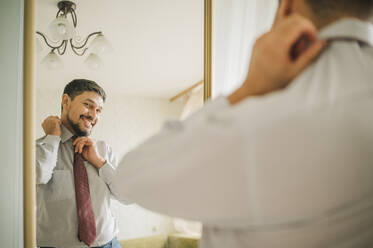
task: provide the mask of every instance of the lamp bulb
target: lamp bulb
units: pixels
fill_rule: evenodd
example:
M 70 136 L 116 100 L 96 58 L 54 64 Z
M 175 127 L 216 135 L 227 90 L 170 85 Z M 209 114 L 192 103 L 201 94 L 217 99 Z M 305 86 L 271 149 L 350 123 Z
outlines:
M 64 24 L 60 23 L 57 25 L 57 30 L 59 34 L 64 35 L 66 34 L 67 30 L 66 26 Z

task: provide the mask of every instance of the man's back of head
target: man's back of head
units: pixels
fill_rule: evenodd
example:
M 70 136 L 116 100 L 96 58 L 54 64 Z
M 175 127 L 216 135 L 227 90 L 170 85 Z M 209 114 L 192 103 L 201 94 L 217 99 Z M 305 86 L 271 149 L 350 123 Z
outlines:
M 307 17 L 319 28 L 321 28 L 333 22 L 342 18 L 349 18 L 347 17 L 357 18 L 362 20 L 366 20 L 372 19 L 373 13 L 373 0 L 280 0 L 280 11 L 283 10 L 283 14 L 290 14 L 295 12 Z
M 373 13 L 373 0 L 306 0 L 306 2 L 310 7 L 312 11 L 315 22 L 319 22 L 322 24 L 327 24 L 337 19 L 345 17 L 355 17 L 361 19 L 366 20 L 370 19 Z

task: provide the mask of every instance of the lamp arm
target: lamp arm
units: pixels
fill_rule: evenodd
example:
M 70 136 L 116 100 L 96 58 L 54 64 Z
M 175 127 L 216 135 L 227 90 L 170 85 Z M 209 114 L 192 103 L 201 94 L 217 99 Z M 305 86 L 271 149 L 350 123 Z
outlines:
M 56 17 L 57 18 L 58 18 L 60 13 L 63 11 L 61 9 L 57 12 Z
M 62 53 L 58 47 L 57 49 L 59 55 L 63 55 L 66 51 L 67 45 L 67 40 L 65 40 L 63 41 L 64 45 L 64 49 L 63 47 Z
M 72 17 L 74 27 L 76 28 L 77 24 L 77 17 L 76 13 L 74 9 L 73 10 L 72 8 L 70 13 Z
M 72 39 L 70 39 L 70 43 L 72 51 L 77 55 L 79 56 L 83 56 L 88 48 L 84 48 L 84 49 L 80 54 L 78 51 L 79 48 L 74 46 L 72 43 Z M 81 48 L 84 47 L 83 45 Z
M 45 42 L 50 48 L 54 49 L 58 49 L 62 47 L 65 41 L 62 41 L 60 45 L 56 46 L 54 46 L 50 45 L 48 41 L 47 40 L 46 36 L 40 32 L 38 31 L 36 31 L 37 34 L 43 37 L 43 38 Z
M 86 46 L 87 43 L 91 36 L 92 37 L 94 35 L 98 35 L 103 33 L 100 31 L 97 32 L 94 32 L 88 35 L 85 41 L 84 41 L 83 45 L 79 46 L 75 46 L 73 43 L 72 39 L 70 39 L 71 47 L 77 49 L 81 49 Z

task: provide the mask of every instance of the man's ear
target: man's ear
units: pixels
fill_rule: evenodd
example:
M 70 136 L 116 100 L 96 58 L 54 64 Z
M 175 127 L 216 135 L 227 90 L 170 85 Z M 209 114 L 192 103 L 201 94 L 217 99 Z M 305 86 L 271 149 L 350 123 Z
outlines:
M 288 16 L 293 13 L 293 4 L 294 0 L 281 0 L 279 4 L 279 8 L 277 13 L 277 17 L 276 18 L 282 19 Z
M 63 111 L 63 109 L 68 109 L 69 104 L 70 106 L 71 100 L 71 99 L 69 95 L 68 94 L 64 94 L 62 97 L 62 101 L 61 106 Z

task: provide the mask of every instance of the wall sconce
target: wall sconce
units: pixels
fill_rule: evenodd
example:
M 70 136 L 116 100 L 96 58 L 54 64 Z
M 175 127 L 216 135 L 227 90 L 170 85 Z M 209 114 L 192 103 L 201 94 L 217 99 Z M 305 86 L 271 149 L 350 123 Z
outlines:
M 97 56 L 111 49 L 111 47 L 101 31 L 94 32 L 88 35 L 86 39 L 82 40 L 79 36 L 76 35 L 77 17 L 75 11 L 76 7 L 75 3 L 68 1 L 60 1 L 57 5 L 59 10 L 56 15 L 56 19 L 51 22 L 48 29 L 51 35 L 51 40 L 44 34 L 38 31 L 36 33 L 42 37 L 46 44 L 51 50 L 47 56 L 41 62 L 49 69 L 53 70 L 62 68 L 63 64 L 58 55 L 64 55 L 69 44 L 72 51 L 78 56 L 84 56 L 88 48 L 88 43 L 91 38 L 95 38 L 90 42 L 89 47 L 90 53 L 84 63 L 91 69 L 96 70 L 102 65 L 102 60 Z M 70 14 L 72 22 L 67 19 Z M 40 50 L 40 41 L 39 46 L 38 50 Z

